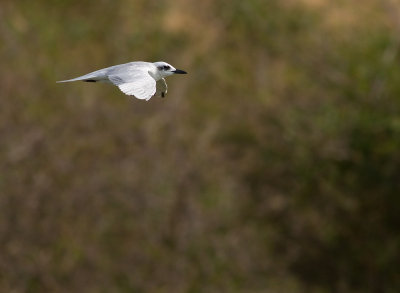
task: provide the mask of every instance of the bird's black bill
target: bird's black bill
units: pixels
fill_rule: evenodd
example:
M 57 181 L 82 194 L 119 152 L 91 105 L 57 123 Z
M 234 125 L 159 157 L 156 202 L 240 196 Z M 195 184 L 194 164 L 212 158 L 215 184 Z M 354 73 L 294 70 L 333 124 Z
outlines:
M 188 73 L 182 70 L 177 69 L 173 71 L 173 73 L 178 74 L 186 74 Z

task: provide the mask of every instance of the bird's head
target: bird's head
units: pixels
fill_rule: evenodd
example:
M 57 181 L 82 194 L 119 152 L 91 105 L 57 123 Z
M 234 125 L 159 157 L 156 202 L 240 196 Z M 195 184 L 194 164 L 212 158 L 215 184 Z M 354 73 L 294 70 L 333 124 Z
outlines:
M 165 77 L 169 76 L 173 74 L 186 74 L 187 72 L 175 68 L 171 65 L 165 62 L 159 61 L 161 62 L 156 62 L 153 64 L 157 67 L 158 73 L 162 76 L 160 77 Z

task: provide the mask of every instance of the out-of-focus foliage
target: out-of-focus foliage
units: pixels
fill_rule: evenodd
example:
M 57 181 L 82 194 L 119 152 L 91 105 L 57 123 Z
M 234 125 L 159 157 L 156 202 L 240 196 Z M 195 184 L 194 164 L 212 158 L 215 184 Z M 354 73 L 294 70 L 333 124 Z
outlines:
M 400 4 L 395 1 L 268 0 L 198 1 L 125 0 L 15 1 L 5 0 L 0 5 L 0 74 L 0 292 L 389 292 L 400 292 L 400 59 Z M 188 71 L 188 76 L 169 77 L 169 97 L 143 102 L 123 95 L 117 88 L 104 84 L 55 84 L 56 80 L 77 76 L 99 68 L 135 60 L 156 61 L 162 60 Z

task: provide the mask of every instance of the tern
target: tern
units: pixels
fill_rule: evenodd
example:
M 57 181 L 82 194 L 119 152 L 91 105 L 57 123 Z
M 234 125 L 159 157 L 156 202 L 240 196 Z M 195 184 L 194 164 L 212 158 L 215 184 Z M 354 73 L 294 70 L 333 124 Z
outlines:
M 121 91 L 127 95 L 132 95 L 139 99 L 148 101 L 151 97 L 156 96 L 165 97 L 167 93 L 167 85 L 165 79 L 165 77 L 175 74 L 186 74 L 187 72 L 175 68 L 171 65 L 165 62 L 147 62 L 137 61 L 113 66 L 101 69 L 69 80 L 57 81 L 57 83 L 78 81 L 93 82 L 108 82 L 118 86 Z

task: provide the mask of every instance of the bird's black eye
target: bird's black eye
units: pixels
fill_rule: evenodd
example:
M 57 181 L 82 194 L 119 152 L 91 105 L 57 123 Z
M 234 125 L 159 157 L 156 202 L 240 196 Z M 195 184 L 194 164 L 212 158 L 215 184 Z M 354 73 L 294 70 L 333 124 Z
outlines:
M 171 67 L 167 65 L 161 66 L 163 65 L 156 67 L 160 70 L 167 70 L 171 69 Z

